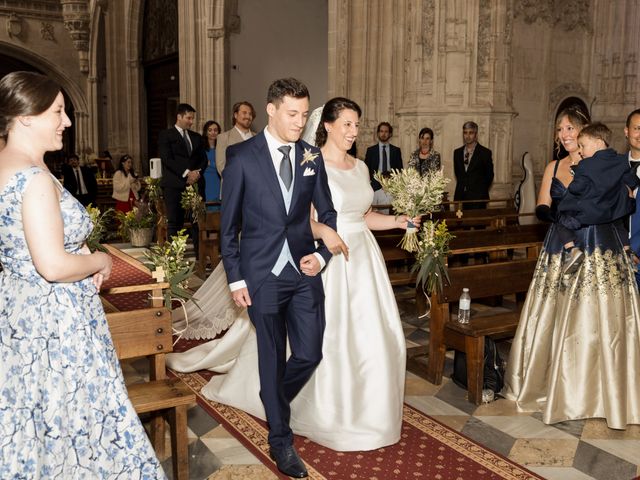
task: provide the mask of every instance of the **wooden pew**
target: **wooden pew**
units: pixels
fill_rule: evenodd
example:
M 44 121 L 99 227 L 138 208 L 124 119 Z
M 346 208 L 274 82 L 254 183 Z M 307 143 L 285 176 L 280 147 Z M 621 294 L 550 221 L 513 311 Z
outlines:
M 197 266 L 197 272 L 200 277 L 204 278 L 206 273 L 207 257 L 209 257 L 212 269 L 216 267 L 220 260 L 220 241 L 219 237 L 220 227 L 220 211 L 206 211 L 204 220 L 199 226 L 199 250 L 198 254 L 199 260 Z M 220 205 L 220 202 L 206 202 L 205 206 L 216 205 Z
M 486 335 L 498 338 L 514 336 L 520 317 L 519 307 L 516 311 L 471 317 L 470 324 L 462 325 L 453 319 L 450 304 L 458 301 L 463 287 L 469 288 L 473 299 L 526 292 L 529 287 L 537 261 L 537 253 L 540 249 L 541 241 L 534 245 L 526 241 L 519 243 L 455 250 L 453 254 L 526 248 L 529 252 L 525 258 L 477 265 L 450 267 L 449 272 L 451 284 L 444 287 L 442 295 L 432 293 L 431 300 L 429 357 L 427 372 L 427 379 L 434 384 L 441 384 L 446 349 L 453 348 L 467 353 L 467 381 L 469 393 L 469 400 L 477 404 L 481 402 L 484 361 L 484 343 Z
M 150 369 L 150 381 L 127 386 L 129 397 L 138 414 L 151 413 L 150 438 L 157 455 L 162 458 L 165 453 L 165 414 L 170 425 L 173 472 L 174 479 L 188 480 L 189 476 L 188 440 L 187 435 L 187 407 L 196 402 L 195 395 L 180 379 L 168 379 L 166 371 L 165 355 L 173 350 L 171 312 L 163 306 L 163 289 L 169 288 L 169 284 L 165 282 L 109 288 L 101 291 L 101 295 L 110 295 L 137 292 L 150 292 L 150 307 L 136 310 L 120 311 L 111 303 L 102 298 L 112 338 L 119 360 L 141 357 L 148 357 Z M 138 261 L 107 245 L 109 251 L 138 268 L 144 268 Z

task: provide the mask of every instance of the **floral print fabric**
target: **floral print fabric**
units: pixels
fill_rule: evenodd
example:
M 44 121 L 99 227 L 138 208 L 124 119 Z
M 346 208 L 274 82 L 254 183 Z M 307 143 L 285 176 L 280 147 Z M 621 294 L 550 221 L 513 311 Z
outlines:
M 100 299 L 91 279 L 68 283 L 48 283 L 36 270 L 26 244 L 22 222 L 22 197 L 31 179 L 38 174 L 51 175 L 36 166 L 14 175 L 0 192 L 0 261 L 4 269 L 0 274 L 0 478 L 123 479 L 161 479 L 165 476 L 136 413 L 129 400 Z M 92 227 L 90 219 L 83 206 L 62 188 L 60 203 L 63 218 L 65 249 L 70 253 L 78 253 Z

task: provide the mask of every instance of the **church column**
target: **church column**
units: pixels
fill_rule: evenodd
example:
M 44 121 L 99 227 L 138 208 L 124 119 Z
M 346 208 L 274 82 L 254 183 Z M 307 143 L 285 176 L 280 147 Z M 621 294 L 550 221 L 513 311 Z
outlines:
M 225 94 L 228 90 L 228 77 L 225 67 L 228 51 L 229 33 L 238 27 L 239 21 L 236 14 L 236 0 L 187 0 L 178 2 L 179 36 L 180 100 L 191 104 L 197 111 L 194 129 L 200 132 L 204 122 L 210 119 L 221 121 L 225 115 Z

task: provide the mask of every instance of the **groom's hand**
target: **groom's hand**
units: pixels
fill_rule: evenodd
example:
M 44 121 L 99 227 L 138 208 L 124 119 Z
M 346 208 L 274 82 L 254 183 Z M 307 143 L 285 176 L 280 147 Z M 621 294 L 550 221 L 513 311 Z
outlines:
M 238 306 L 246 308 L 252 304 L 248 291 L 246 287 L 238 289 L 232 292 L 232 298 L 235 304 Z
M 321 267 L 320 263 L 317 258 L 314 254 L 310 254 L 301 258 L 300 263 L 300 268 L 303 274 L 309 276 L 313 276 L 317 275 L 320 271 Z

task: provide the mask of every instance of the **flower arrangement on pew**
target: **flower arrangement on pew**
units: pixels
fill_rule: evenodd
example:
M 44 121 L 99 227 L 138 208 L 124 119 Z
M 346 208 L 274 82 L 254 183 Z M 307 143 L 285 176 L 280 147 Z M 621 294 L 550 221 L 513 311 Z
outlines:
M 185 254 L 188 236 L 183 228 L 168 241 L 161 245 L 152 245 L 149 250 L 144 253 L 148 261 L 144 263 L 152 272 L 161 268 L 166 280 L 170 285 L 170 289 L 164 293 L 164 301 L 166 308 L 172 309 L 172 300 L 176 299 L 181 302 L 192 298 L 192 294 L 188 289 L 188 279 L 192 276 L 195 264 L 185 258 Z
M 113 215 L 114 211 L 111 207 L 103 212 L 97 207 L 89 204 L 86 209 L 91 219 L 93 225 L 93 229 L 87 238 L 86 243 L 91 252 L 100 251 L 107 252 L 106 248 L 101 243 L 105 238 L 106 234 L 108 231 L 107 225 Z
M 444 188 L 449 181 L 441 171 L 432 171 L 423 176 L 414 168 L 399 169 L 392 169 L 389 174 L 377 172 L 374 177 L 381 185 L 384 190 L 392 197 L 392 207 L 397 214 L 406 214 L 410 218 L 431 213 L 441 204 Z M 406 232 L 399 246 L 410 252 L 416 252 L 418 248 L 418 229 L 410 221 Z
M 429 304 L 429 295 L 432 293 L 442 293 L 445 282 L 450 283 L 446 262 L 449 251 L 449 243 L 454 237 L 448 230 L 446 221 L 435 221 L 429 220 L 423 224 L 418 245 L 418 249 L 416 255 L 416 262 L 413 267 L 412 271 L 417 272 L 416 286 L 421 286 Z
M 136 202 L 136 204 L 131 211 L 125 213 L 120 211 L 116 212 L 116 217 L 119 222 L 118 234 L 124 239 L 127 240 L 132 238 L 132 231 L 141 230 L 151 230 L 155 225 L 155 216 L 151 210 L 147 202 Z
M 204 219 L 205 211 L 205 205 L 202 196 L 200 195 L 196 184 L 191 184 L 181 193 L 181 201 L 180 203 L 186 214 L 190 216 L 193 222 L 196 223 Z

